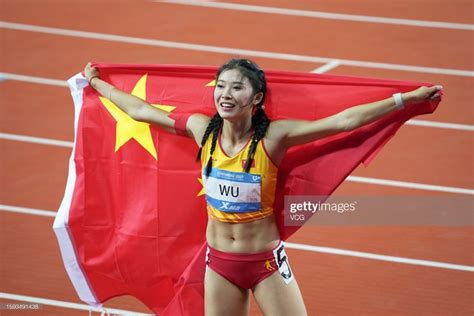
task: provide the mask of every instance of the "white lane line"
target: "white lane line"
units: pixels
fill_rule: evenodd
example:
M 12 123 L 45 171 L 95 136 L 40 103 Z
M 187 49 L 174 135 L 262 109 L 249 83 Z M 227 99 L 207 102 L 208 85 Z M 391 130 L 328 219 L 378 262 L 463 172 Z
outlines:
M 98 309 L 88 305 L 70 302 L 48 299 L 36 297 L 15 294 L 0 292 L 0 299 L 19 301 L 26 302 L 35 303 L 39 304 L 65 308 L 70 309 L 89 311 L 98 312 L 102 312 L 107 314 L 112 313 L 116 315 L 146 316 L 151 314 L 142 313 L 131 311 L 119 309 L 112 308 L 108 308 Z
M 462 265 L 426 260 L 414 259 L 404 257 L 390 256 L 364 252 L 355 251 L 337 248 L 316 246 L 303 244 L 285 242 L 286 247 L 299 250 L 324 253 L 336 255 L 340 255 L 356 257 L 374 260 L 378 260 L 408 264 L 412 264 L 433 267 L 464 271 L 474 271 L 474 267 Z M 0 210 L 24 214 L 40 216 L 55 217 L 56 212 L 19 207 L 4 205 L 0 205 Z M 16 211 L 17 208 L 20 211 Z
M 57 212 L 47 210 L 43 210 L 31 208 L 13 206 L 0 204 L 0 210 L 8 212 L 24 214 L 33 215 L 37 216 L 52 217 L 54 218 L 56 216 Z
M 67 82 L 65 81 L 53 79 L 43 78 L 39 77 L 22 75 L 9 73 L 0 73 L 0 77 L 4 80 L 10 80 L 26 82 L 40 84 L 59 86 L 63 87 L 67 87 Z
M 404 65 L 399 64 L 383 63 L 363 61 L 345 59 L 322 57 L 318 57 L 302 55 L 251 50 L 223 47 L 168 41 L 149 39 L 108 34 L 73 30 L 7 22 L 0 21 L 0 28 L 23 31 L 37 32 L 56 35 L 66 36 L 109 41 L 136 44 L 170 48 L 223 54 L 236 55 L 302 62 L 319 63 L 329 63 L 336 59 L 340 61 L 341 65 L 370 68 L 426 73 L 441 74 L 470 77 L 474 77 L 474 71 L 468 70 L 428 67 Z
M 414 189 L 430 191 L 434 191 L 461 194 L 474 195 L 474 190 L 465 188 L 453 187 L 435 185 L 419 183 L 392 180 L 375 178 L 364 177 L 356 176 L 347 176 L 346 181 L 361 183 L 378 185 L 398 187 Z
M 413 119 L 404 123 L 407 125 L 427 127 L 459 130 L 468 131 L 474 131 L 474 125 L 440 122 L 419 120 Z M 25 82 L 44 84 L 49 84 L 57 86 L 66 86 L 61 84 L 55 84 L 61 81 L 60 80 L 37 77 L 22 75 L 7 73 L 0 73 L 0 77 L 4 76 L 10 80 L 17 80 L 17 78 L 21 78 L 18 80 Z M 321 71 L 328 71 L 331 70 L 323 67 L 331 65 L 331 69 L 336 67 L 338 61 L 334 61 L 330 63 L 312 71 L 312 72 Z M 14 135 L 12 134 L 4 134 L 7 135 Z M 30 137 L 29 135 L 24 137 Z M 321 70 L 319 69 L 324 68 Z
M 413 119 L 408 121 L 404 124 L 408 125 L 426 127 L 441 128 L 448 129 L 461 130 L 470 131 L 474 131 L 474 125 L 460 124 L 452 123 L 448 123 L 431 121 L 417 120 Z
M 400 257 L 384 255 L 348 250 L 326 247 L 314 246 L 310 245 L 300 244 L 285 242 L 285 247 L 298 250 L 322 253 L 355 257 L 367 259 L 385 261 L 405 264 L 416 265 L 454 270 L 463 271 L 474 272 L 474 266 L 470 266 L 441 262 L 408 258 L 404 257 Z
M 342 63 L 338 60 L 334 60 L 310 72 L 314 73 L 318 73 L 321 74 L 331 70 L 339 66 Z
M 395 18 L 380 17 L 360 15 L 343 14 L 317 11 L 313 11 L 263 6 L 250 5 L 231 3 L 204 1 L 182 0 L 151 0 L 154 2 L 185 5 L 221 9 L 233 10 L 271 14 L 298 16 L 313 18 L 317 18 L 338 20 L 362 22 L 388 24 L 413 26 L 418 27 L 438 28 L 464 30 L 474 30 L 474 25 L 470 24 L 448 22 L 444 22 L 420 20 Z
M 72 148 L 73 146 L 73 142 L 59 140 L 53 139 L 36 137 L 30 136 L 13 134 L 5 133 L 0 133 L 0 139 L 3 139 L 16 141 L 34 143 L 39 144 L 50 145 L 54 146 Z
M 355 176 L 348 176 L 345 181 L 369 184 L 387 186 L 407 188 L 431 191 L 474 195 L 474 190 L 465 188 L 443 186 L 411 182 L 375 178 Z M 73 143 L 71 142 L 62 141 L 51 139 L 19 135 L 14 134 L 0 133 L 0 139 L 4 139 L 23 142 L 29 142 L 63 147 L 72 148 Z

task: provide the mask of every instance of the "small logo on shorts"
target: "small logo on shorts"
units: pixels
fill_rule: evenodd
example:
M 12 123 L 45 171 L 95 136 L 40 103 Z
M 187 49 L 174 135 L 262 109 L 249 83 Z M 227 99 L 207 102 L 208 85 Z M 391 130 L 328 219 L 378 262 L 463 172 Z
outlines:
M 274 259 L 270 260 L 266 260 L 265 262 L 265 265 L 264 265 L 267 270 L 269 271 L 273 271 L 277 270 L 272 266 L 272 261 L 274 264 Z

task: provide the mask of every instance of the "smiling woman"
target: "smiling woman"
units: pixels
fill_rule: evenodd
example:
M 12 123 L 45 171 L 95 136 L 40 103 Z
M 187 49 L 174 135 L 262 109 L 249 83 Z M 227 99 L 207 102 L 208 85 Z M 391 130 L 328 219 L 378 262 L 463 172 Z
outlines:
M 248 315 L 249 299 L 251 291 L 264 315 L 306 315 L 306 310 L 301 293 L 289 263 L 276 221 L 273 207 L 279 165 L 288 148 L 342 132 L 353 130 L 403 108 L 408 103 L 414 104 L 438 97 L 440 86 L 424 87 L 372 103 L 355 106 L 334 115 L 317 120 L 282 120 L 270 121 L 264 110 L 264 105 L 267 88 L 265 73 L 252 61 L 245 59 L 232 59 L 217 71 L 214 98 L 216 112 L 213 117 L 193 113 L 184 124 L 186 136 L 193 138 L 199 146 L 198 158 L 202 165 L 202 174 L 206 195 L 208 222 L 206 234 L 207 244 L 205 287 L 205 315 Z M 89 64 L 85 67 L 85 73 L 91 85 L 134 119 L 155 124 L 171 132 L 178 132 L 175 120 L 166 112 L 152 106 L 145 101 L 117 89 L 99 78 L 99 72 Z

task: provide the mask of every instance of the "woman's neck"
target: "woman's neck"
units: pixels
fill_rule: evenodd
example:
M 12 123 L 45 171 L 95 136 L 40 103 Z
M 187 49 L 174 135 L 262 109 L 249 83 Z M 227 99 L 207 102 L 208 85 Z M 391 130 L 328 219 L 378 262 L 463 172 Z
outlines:
M 239 144 L 243 142 L 248 140 L 248 135 L 251 130 L 252 125 L 251 120 L 242 120 L 231 122 L 233 121 L 224 120 L 223 124 L 221 137 L 223 137 L 232 144 Z

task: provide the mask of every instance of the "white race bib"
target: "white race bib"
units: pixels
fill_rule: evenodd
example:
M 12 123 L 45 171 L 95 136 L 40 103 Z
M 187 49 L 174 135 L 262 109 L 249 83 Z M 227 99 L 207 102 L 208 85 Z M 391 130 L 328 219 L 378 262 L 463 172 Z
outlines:
M 236 172 L 212 168 L 211 172 L 208 177 L 203 176 L 207 202 L 213 207 L 218 210 L 224 212 L 240 213 L 257 211 L 261 209 L 261 175 L 252 174 L 241 172 Z
M 275 262 L 277 264 L 279 272 L 283 279 L 286 284 L 288 284 L 294 279 L 293 274 L 291 269 L 289 265 L 288 258 L 285 251 L 283 242 L 281 242 L 279 246 L 273 251 Z

